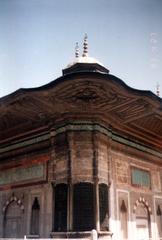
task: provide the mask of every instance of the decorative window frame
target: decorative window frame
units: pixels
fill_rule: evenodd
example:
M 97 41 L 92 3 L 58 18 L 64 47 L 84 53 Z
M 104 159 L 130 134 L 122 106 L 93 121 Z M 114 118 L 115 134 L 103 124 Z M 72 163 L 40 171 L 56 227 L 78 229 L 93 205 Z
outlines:
M 131 166 L 131 170 L 130 168 L 131 172 L 130 170 L 131 178 L 130 177 L 131 181 L 131 186 L 144 189 L 151 190 L 152 186 L 151 172 L 147 169 L 142 168 L 134 166 Z M 136 170 L 147 173 L 149 177 L 149 185 L 147 186 L 141 183 L 142 184 L 139 184 L 133 183 L 133 170 Z

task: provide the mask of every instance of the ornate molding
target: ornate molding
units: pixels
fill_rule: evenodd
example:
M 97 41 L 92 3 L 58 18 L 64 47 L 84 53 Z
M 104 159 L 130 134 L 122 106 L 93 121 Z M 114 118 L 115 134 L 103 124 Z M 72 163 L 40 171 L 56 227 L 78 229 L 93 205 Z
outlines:
M 67 131 L 96 131 L 101 133 L 112 139 L 112 140 L 136 149 L 158 157 L 162 159 L 162 153 L 161 153 L 141 144 L 134 141 L 132 141 L 128 139 L 123 136 L 119 135 L 115 132 L 112 132 L 111 129 L 104 127 L 106 126 L 101 125 L 98 123 L 94 123 L 90 121 L 75 121 L 77 122 L 68 123 L 64 125 L 55 127 L 55 131 L 54 129 L 51 133 L 47 133 L 31 138 L 30 140 L 26 140 L 18 143 L 15 143 L 9 146 L 5 146 L 0 148 L 0 153 L 4 153 L 8 151 L 23 147 L 37 143 L 50 139 L 50 137 L 54 137 L 58 134 L 63 133 Z
M 12 195 L 5 203 L 2 210 L 3 212 L 4 213 L 5 213 L 8 207 L 11 203 L 15 201 L 22 211 L 23 213 L 24 209 L 24 206 L 21 199 L 15 196 L 14 193 Z
M 145 199 L 144 197 L 141 197 L 137 200 L 136 201 L 133 208 L 133 210 L 134 214 L 138 206 L 142 203 L 148 211 L 150 215 L 151 213 L 152 215 L 152 210 L 148 203 Z

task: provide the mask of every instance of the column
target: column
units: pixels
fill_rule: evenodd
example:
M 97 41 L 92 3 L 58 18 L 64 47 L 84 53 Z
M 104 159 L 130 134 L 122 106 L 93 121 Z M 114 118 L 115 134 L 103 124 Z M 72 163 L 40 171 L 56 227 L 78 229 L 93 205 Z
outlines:
M 56 160 L 55 153 L 55 134 L 56 136 L 55 129 L 53 128 L 51 128 L 50 133 L 51 137 L 50 141 L 51 139 L 51 157 L 48 169 L 48 175 L 50 176 L 48 176 L 50 183 L 51 181 L 52 189 L 52 199 L 53 197 L 52 202 L 52 233 L 55 229 L 55 225 L 54 221 L 55 217 L 55 180 L 56 182 L 55 175 Z
M 99 203 L 99 189 L 98 168 L 98 145 L 97 134 L 94 130 L 92 133 L 93 155 L 93 172 L 94 188 L 94 219 L 95 228 L 97 231 L 98 233 L 100 230 L 100 220 Z
M 95 229 L 98 231 L 96 232 L 100 231 L 100 219 L 99 215 L 100 217 L 99 208 L 99 185 L 97 180 L 94 185 L 94 196 L 95 194 L 94 199 L 95 206 L 94 204 L 95 208 L 94 206 L 95 216 Z
M 68 204 L 67 215 L 67 231 L 72 231 L 73 229 L 73 192 L 72 175 L 72 159 L 73 143 L 73 133 L 71 133 L 67 132 L 66 135 L 68 150 L 68 202 L 67 206 Z
M 111 151 L 112 141 L 112 132 L 110 129 L 110 135 L 108 141 L 107 153 L 108 159 L 107 158 L 108 164 L 108 213 L 109 217 L 108 228 L 109 231 L 113 232 L 114 222 L 115 221 L 111 220 L 115 218 L 114 212 L 115 210 L 114 201 L 114 189 L 113 176 L 113 172 L 112 155 Z
M 52 232 L 56 231 L 55 230 L 55 220 L 54 222 L 55 216 L 54 218 L 55 214 L 55 185 L 56 184 L 52 183 L 52 192 L 53 190 L 52 195 L 53 200 L 52 203 Z
M 68 231 L 72 231 L 73 229 L 73 187 L 72 183 L 69 183 L 68 192 L 68 214 L 67 229 Z

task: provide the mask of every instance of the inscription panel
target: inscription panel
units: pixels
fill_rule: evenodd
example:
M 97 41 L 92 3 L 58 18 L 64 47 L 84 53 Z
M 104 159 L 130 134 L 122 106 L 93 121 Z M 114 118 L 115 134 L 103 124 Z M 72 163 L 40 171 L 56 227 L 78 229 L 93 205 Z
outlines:
M 40 165 L 36 165 L 24 168 L 13 168 L 2 172 L 1 170 L 0 175 L 0 185 L 12 184 L 21 183 L 25 181 L 34 180 L 38 180 L 43 179 L 45 171 L 44 170 L 44 165 L 42 164 L 38 164 Z

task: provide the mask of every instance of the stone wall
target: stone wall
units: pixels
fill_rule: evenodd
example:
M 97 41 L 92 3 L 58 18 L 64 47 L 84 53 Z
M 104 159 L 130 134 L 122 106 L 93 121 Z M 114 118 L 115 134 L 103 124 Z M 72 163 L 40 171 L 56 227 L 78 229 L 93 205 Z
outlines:
M 122 138 L 115 141 L 106 128 L 99 127 L 94 130 L 94 126 L 84 126 L 85 129 L 80 130 L 78 125 L 75 131 L 66 129 L 51 138 L 51 147 L 45 150 L 40 149 L 35 152 L 22 155 L 16 158 L 2 162 L 0 168 L 1 171 L 12 169 L 25 168 L 41 165 L 43 166 L 43 175 L 36 179 L 33 178 L 38 175 L 33 173 L 30 179 L 24 179 L 22 175 L 16 183 L 5 184 L 1 186 L 0 199 L 0 207 L 1 211 L 0 224 L 0 236 L 3 236 L 3 225 L 4 213 L 13 201 L 17 201 L 18 205 L 23 208 L 22 228 L 22 234 L 26 235 L 30 235 L 31 210 L 34 199 L 37 198 L 40 205 L 40 237 L 49 237 L 52 230 L 53 212 L 53 184 L 56 185 L 60 183 L 67 183 L 72 185 L 81 182 L 89 182 L 94 184 L 99 183 L 104 183 L 110 188 L 109 195 L 109 210 L 111 225 L 117 221 L 119 225 L 113 231 L 119 233 L 121 227 L 125 230 L 124 237 L 129 236 L 129 228 L 124 219 L 134 222 L 135 209 L 141 204 L 146 205 L 151 215 L 151 222 L 157 221 L 159 227 L 160 225 L 158 214 L 162 211 L 162 168 L 161 159 L 153 154 L 137 149 L 135 143 L 133 146 L 128 142 L 122 144 Z M 150 177 L 150 187 L 144 186 L 135 186 L 132 182 L 132 168 L 140 169 L 148 172 Z M 17 176 L 22 174 L 21 170 Z M 161 237 L 162 232 L 158 231 Z M 20 205 L 18 202 L 20 199 Z
M 11 207 L 12 207 L 12 203 L 15 202 L 22 211 L 21 226 L 21 238 L 25 235 L 30 235 L 30 229 L 31 215 L 32 205 L 35 198 L 36 197 L 37 197 L 39 202 L 40 208 L 40 219 L 39 228 L 40 236 L 43 237 L 49 237 L 49 234 L 52 230 L 52 186 L 47 184 L 43 185 L 40 185 L 32 187 L 26 187 L 12 190 L 8 190 L 3 192 L 0 192 L 0 207 L 1 211 L 0 224 L 0 236 L 3 237 L 4 230 L 3 226 L 4 216 L 6 211 Z M 20 204 L 18 203 L 21 202 Z

